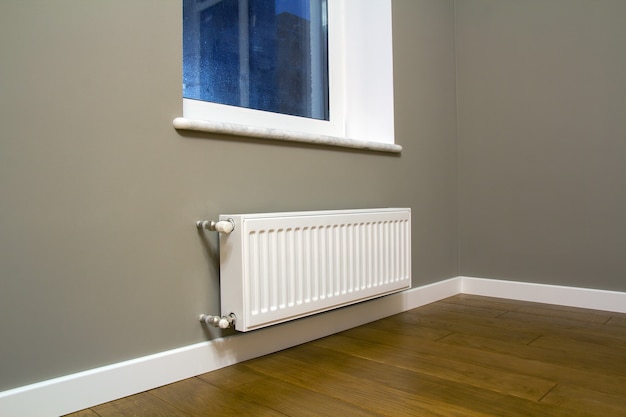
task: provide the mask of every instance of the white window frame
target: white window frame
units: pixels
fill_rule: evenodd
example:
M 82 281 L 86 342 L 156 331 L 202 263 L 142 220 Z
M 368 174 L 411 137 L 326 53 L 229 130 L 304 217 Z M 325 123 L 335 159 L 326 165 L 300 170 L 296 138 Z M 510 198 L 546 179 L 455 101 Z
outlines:
M 183 98 L 183 117 L 174 119 L 174 126 L 178 129 L 203 131 L 245 136 L 394 152 L 400 152 L 403 148 L 395 143 L 394 128 L 393 74 L 392 31 L 391 0 L 328 0 L 329 74 L 330 120 L 326 121 Z

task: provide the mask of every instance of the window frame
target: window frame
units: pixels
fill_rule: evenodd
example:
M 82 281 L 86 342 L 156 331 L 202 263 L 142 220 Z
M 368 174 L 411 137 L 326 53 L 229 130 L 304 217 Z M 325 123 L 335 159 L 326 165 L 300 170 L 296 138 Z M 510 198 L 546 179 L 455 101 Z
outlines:
M 347 147 L 389 152 L 400 152 L 403 148 L 395 142 L 394 127 L 392 30 L 391 13 L 391 0 L 328 0 L 329 76 L 329 121 L 282 114 L 183 98 L 183 117 L 174 119 L 174 127 L 183 130 L 195 130 L 225 134 Z

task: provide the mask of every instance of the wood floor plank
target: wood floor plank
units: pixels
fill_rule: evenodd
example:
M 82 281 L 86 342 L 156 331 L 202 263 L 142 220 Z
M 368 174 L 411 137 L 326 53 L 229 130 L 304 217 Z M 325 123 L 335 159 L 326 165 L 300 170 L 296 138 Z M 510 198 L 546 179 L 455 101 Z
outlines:
M 291 357 L 293 350 L 288 350 L 281 353 L 280 359 L 273 355 L 247 362 L 246 366 L 257 371 L 271 376 L 335 398 L 340 399 L 382 415 L 395 417 L 408 416 L 469 416 L 482 417 L 490 414 L 478 412 L 450 403 L 434 401 L 430 399 L 407 395 L 405 390 L 399 390 L 386 384 L 391 368 L 385 367 L 382 373 L 376 372 L 370 372 L 366 375 L 352 375 L 349 370 L 354 369 L 353 365 L 347 368 L 342 356 L 337 361 L 330 358 L 323 362 L 315 361 L 315 366 L 305 366 L 311 358 L 297 359 Z M 416 380 L 412 381 L 401 375 L 394 375 L 399 378 L 396 385 L 417 387 L 423 386 L 423 381 Z M 362 361 L 355 369 L 370 369 L 366 361 Z
M 576 363 L 595 363 L 597 359 L 610 364 L 612 370 L 621 374 L 626 374 L 626 342 L 622 342 L 611 344 L 600 344 L 593 342 L 581 341 L 574 337 L 569 337 L 561 335 L 546 335 L 535 340 L 528 346 L 538 347 L 555 351 L 565 356 L 567 360 Z M 592 356 L 589 352 L 593 352 Z
M 241 391 L 247 400 L 263 404 L 288 416 L 318 417 L 323 416 L 333 417 L 338 416 L 361 416 L 365 417 L 382 416 L 377 413 L 363 409 L 359 405 L 346 402 L 339 398 L 328 396 L 266 375 L 264 381 L 247 384 L 241 387 Z
M 156 417 L 192 417 L 193 414 L 184 412 L 157 398 L 149 394 L 144 393 L 127 397 L 108 403 L 93 407 L 92 410 L 100 417 L 116 417 L 120 416 L 137 417 L 151 416 Z
M 468 362 L 485 363 L 491 366 L 517 373 L 546 378 L 561 383 L 568 383 L 581 386 L 592 385 L 603 391 L 626 397 L 626 374 L 609 374 L 599 369 L 582 369 L 574 363 L 555 363 L 536 356 L 529 352 L 520 354 L 515 352 L 516 347 L 508 343 L 496 343 L 492 340 L 474 336 L 460 335 L 455 335 L 449 339 L 443 339 L 440 343 L 450 344 L 460 351 L 455 355 L 464 356 Z
M 407 343 L 410 346 L 420 343 L 438 340 L 453 333 L 453 332 L 447 329 L 443 332 L 439 332 L 438 337 L 434 338 L 426 338 L 422 337 L 422 328 L 414 326 L 390 326 L 388 321 L 385 325 L 380 325 L 373 323 L 347 330 L 338 334 L 338 336 L 342 336 L 349 337 L 376 342 L 383 342 L 389 345 L 394 345 Z
M 359 407 L 350 404 L 286 382 L 278 380 L 272 377 L 241 366 L 231 366 L 220 370 L 198 376 L 202 380 L 227 390 L 237 390 L 245 394 L 248 400 L 267 405 L 267 398 L 271 397 L 271 407 L 288 415 L 307 416 L 335 416 L 339 415 L 362 416 L 380 416 L 378 414 L 364 410 Z
M 581 338 L 594 338 L 601 343 L 609 343 L 613 341 L 626 342 L 626 333 L 618 326 L 611 327 L 569 318 L 524 313 L 517 311 L 508 312 L 496 318 L 472 315 L 471 310 L 454 312 L 440 312 L 435 308 L 428 308 L 420 308 L 403 315 L 398 319 L 421 326 L 446 326 L 445 328 L 452 331 L 475 334 L 479 334 L 482 328 L 484 337 L 492 335 L 497 338 L 505 338 L 523 343 L 529 343 L 536 338 L 542 335 L 551 333 L 566 334 L 572 336 L 577 335 Z
M 332 375 L 333 379 L 354 378 L 371 381 L 375 391 L 383 389 L 404 393 L 423 407 L 427 405 L 431 412 L 441 412 L 445 415 L 455 412 L 465 415 L 484 414 L 503 417 L 510 416 L 515 417 L 533 415 L 553 415 L 566 409 L 569 416 L 588 415 L 562 405 L 556 408 L 551 404 L 544 404 L 473 386 L 459 383 L 383 363 L 369 361 L 365 367 L 364 361 L 351 355 L 326 352 L 312 353 L 313 346 L 306 345 L 283 352 L 282 359 L 288 357 L 300 362 L 307 358 L 315 358 L 317 367 L 323 369 L 327 375 Z M 463 410 L 449 408 L 451 404 L 462 404 Z M 413 415 L 421 415 L 413 410 Z M 336 366 L 331 364 L 341 364 Z
M 479 364 L 468 361 L 463 352 L 454 349 L 447 345 L 435 347 L 423 344 L 413 345 L 413 348 L 401 348 L 358 339 L 337 336 L 332 338 L 327 338 L 311 343 L 311 346 L 317 346 L 411 370 L 447 380 L 478 387 L 501 393 L 505 393 L 527 399 L 539 400 L 556 385 L 554 381 L 537 376 L 528 375 L 522 372 L 514 372 L 509 369 L 503 369 L 485 364 Z
M 626 328 L 619 330 L 609 329 L 609 325 L 603 325 L 601 329 L 597 329 L 594 333 L 578 330 L 571 331 L 567 330 L 557 330 L 553 332 L 545 332 L 543 336 L 550 336 L 572 341 L 575 343 L 589 344 L 589 348 L 604 350 L 611 350 L 614 352 L 618 352 L 626 348 Z
M 606 391 L 626 396 L 626 374 L 609 374 L 593 368 L 585 370 L 566 362 L 562 364 L 547 362 L 539 357 L 533 356 L 532 352 L 522 355 L 514 355 L 516 349 L 527 349 L 509 341 L 496 339 L 498 350 L 484 348 L 493 345 L 491 337 L 488 339 L 472 336 L 479 339 L 476 343 L 464 343 L 462 338 L 458 343 L 451 343 L 450 339 L 441 339 L 441 343 L 421 340 L 418 344 L 411 344 L 411 338 L 397 338 L 390 333 L 385 337 L 384 333 L 373 333 L 370 329 L 366 331 L 367 325 L 342 333 L 336 336 L 348 335 L 355 338 L 381 344 L 386 344 L 404 350 L 414 350 L 434 356 L 459 360 L 472 364 L 498 369 L 502 372 L 540 378 L 552 381 L 565 381 L 576 384 L 586 384 L 592 381 Z M 623 355 L 624 349 L 615 350 L 617 355 Z M 594 352 L 592 345 L 587 353 Z M 323 343 L 325 339 L 313 343 Z M 456 335 L 453 339 L 462 336 Z
M 611 362 L 605 361 L 602 357 L 598 357 L 591 354 L 587 355 L 583 362 L 572 362 L 580 358 L 578 355 L 570 354 L 562 350 L 545 349 L 538 347 L 515 344 L 505 341 L 501 341 L 496 339 L 458 333 L 455 333 L 441 340 L 442 343 L 448 343 L 496 352 L 509 354 L 513 361 L 515 358 L 527 359 L 531 359 L 546 363 L 556 364 L 573 367 L 584 370 L 602 372 L 615 375 L 623 375 L 618 368 L 616 371 Z
M 604 324 L 595 324 L 589 323 L 557 317 L 538 316 L 531 314 L 516 312 L 507 313 L 499 318 L 500 325 L 511 326 L 524 330 L 535 329 L 543 335 L 559 335 L 573 339 L 604 345 L 611 345 L 618 347 L 626 343 L 626 329 L 615 326 L 611 326 Z
M 409 334 L 416 339 L 425 340 L 437 340 L 452 333 L 454 331 L 441 326 L 420 326 L 415 324 L 414 320 L 406 318 L 405 313 L 403 313 L 372 322 L 365 325 L 365 327 L 376 328 L 402 334 Z
M 153 390 L 148 392 L 179 410 L 195 417 L 222 416 L 241 416 L 246 415 L 261 416 L 284 417 L 284 414 L 264 405 L 260 405 L 250 401 L 239 391 L 231 391 L 216 387 L 197 378 L 192 378 Z
M 603 325 L 610 321 L 612 317 L 601 317 L 602 322 L 593 323 L 592 321 L 598 317 L 591 317 L 587 320 L 583 320 L 569 312 L 563 312 L 563 314 L 547 314 L 545 315 L 537 314 L 537 310 L 533 309 L 531 313 L 527 311 L 510 311 L 499 317 L 504 320 L 515 320 L 526 325 L 535 326 L 547 326 L 552 330 L 577 330 L 591 333 L 600 332 L 611 332 L 614 330 L 619 337 L 621 331 L 617 329 L 610 329 Z
M 482 316 L 496 318 L 509 311 L 512 311 L 509 309 L 496 309 L 492 308 L 488 305 L 484 306 L 477 305 L 469 306 L 465 304 L 440 301 L 429 305 L 422 310 L 425 311 L 428 309 L 433 309 L 452 312 L 461 312 L 464 314 L 470 314 L 473 316 Z
M 612 316 L 610 320 L 607 322 L 607 326 L 612 326 L 626 328 L 626 317 L 614 316 Z
M 558 405 L 567 404 L 590 414 L 600 416 L 622 416 L 626 414 L 626 397 L 622 395 L 614 395 L 583 387 L 563 384 L 558 386 L 542 399 L 542 403 L 548 403 Z
M 521 306 L 515 310 L 515 313 L 524 314 L 531 314 L 540 317 L 548 317 L 561 318 L 585 323 L 604 324 L 612 317 L 610 313 L 604 312 L 600 312 L 593 310 L 579 310 L 562 308 L 560 309 L 552 307 L 551 309 L 544 306 L 538 306 L 532 305 L 530 306 Z
M 476 317 L 460 312 L 451 312 L 439 311 L 435 309 L 424 309 L 420 308 L 407 312 L 400 316 L 390 318 L 388 325 L 391 331 L 396 326 L 396 322 L 402 322 L 405 326 L 422 327 L 427 327 L 445 330 L 449 332 L 462 332 L 474 334 L 481 334 L 487 337 L 502 338 L 524 344 L 531 342 L 542 334 L 538 329 L 526 326 L 521 323 L 513 322 L 509 321 L 505 323 L 500 318 L 482 317 Z
M 260 383 L 264 381 L 266 377 L 265 375 L 251 371 L 239 366 L 229 366 L 224 368 L 197 376 L 200 379 L 217 387 L 230 391 L 238 390 L 243 386 L 253 383 Z

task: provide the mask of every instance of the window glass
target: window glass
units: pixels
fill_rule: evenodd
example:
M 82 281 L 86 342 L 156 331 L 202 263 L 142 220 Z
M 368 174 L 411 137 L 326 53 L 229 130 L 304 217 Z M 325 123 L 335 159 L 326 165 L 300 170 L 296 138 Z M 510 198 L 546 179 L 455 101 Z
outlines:
M 183 0 L 183 94 L 184 98 L 329 121 L 328 38 L 326 0 Z

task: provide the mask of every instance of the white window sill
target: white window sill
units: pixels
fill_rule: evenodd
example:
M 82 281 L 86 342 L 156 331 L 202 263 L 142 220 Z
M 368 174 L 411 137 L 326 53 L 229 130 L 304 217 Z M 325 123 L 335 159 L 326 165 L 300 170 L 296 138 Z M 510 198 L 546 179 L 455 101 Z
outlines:
M 383 152 L 398 153 L 402 152 L 402 146 L 395 144 L 361 141 L 345 138 L 331 136 L 297 132 L 278 129 L 255 127 L 231 123 L 199 120 L 180 117 L 173 120 L 174 128 L 181 130 L 189 130 L 241 136 L 285 141 L 303 143 L 325 145 L 368 150 Z

